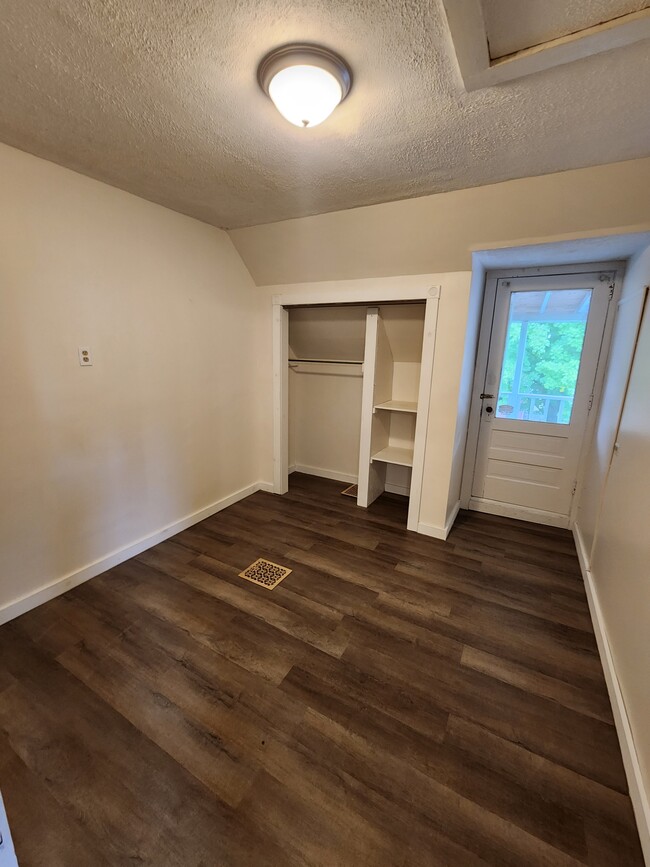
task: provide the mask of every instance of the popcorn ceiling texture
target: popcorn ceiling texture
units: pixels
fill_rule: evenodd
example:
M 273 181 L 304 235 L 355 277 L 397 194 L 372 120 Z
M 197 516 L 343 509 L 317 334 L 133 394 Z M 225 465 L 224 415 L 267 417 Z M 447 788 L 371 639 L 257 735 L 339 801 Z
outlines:
M 650 69 L 648 41 L 586 59 L 504 85 L 470 93 L 464 92 L 440 0 L 239 0 L 0 0 L 0 140 L 220 227 L 240 227 L 648 155 L 650 151 Z M 354 79 L 352 94 L 323 126 L 301 131 L 284 121 L 258 87 L 255 78 L 258 61 L 270 48 L 293 40 L 318 41 L 342 53 L 352 66 Z

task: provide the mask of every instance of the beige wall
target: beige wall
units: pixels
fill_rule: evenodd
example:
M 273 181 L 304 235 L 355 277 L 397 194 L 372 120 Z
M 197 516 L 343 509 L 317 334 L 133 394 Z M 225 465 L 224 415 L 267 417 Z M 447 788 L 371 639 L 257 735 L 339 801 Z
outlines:
M 2 314 L 0 318 L 0 479 L 0 608 L 222 499 L 258 480 L 259 427 L 255 407 L 259 391 L 259 363 L 252 351 L 258 297 L 250 277 L 225 233 L 17 150 L 0 145 L 0 287 Z M 76 357 L 78 345 L 91 345 L 95 366 L 82 370 Z
M 650 227 L 650 158 L 498 183 L 497 184 L 230 231 L 230 235 L 257 284 L 279 284 L 468 270 L 471 266 L 471 250 L 488 248 L 494 245 L 513 246 L 536 240 L 548 240 Z
M 356 482 L 358 473 L 362 383 L 362 365 L 328 365 L 302 364 L 289 370 L 289 466 L 319 475 Z M 364 307 L 295 308 L 289 311 L 289 349 L 291 358 L 341 360 L 362 362 L 364 357 L 366 311 Z
M 611 464 L 604 492 L 599 523 L 591 559 L 591 567 L 641 765 L 646 792 L 650 792 L 650 621 L 650 540 L 648 532 L 648 522 L 650 515 L 650 307 L 646 306 L 643 322 L 624 408 L 617 436 L 617 450 Z M 650 284 L 650 266 L 645 281 Z
M 650 792 L 650 605 L 650 537 L 648 533 L 650 510 L 650 307 L 646 305 L 626 395 L 627 374 L 634 347 L 644 290 L 650 283 L 650 251 L 650 247 L 631 262 L 625 277 L 623 299 L 616 322 L 607 377 L 578 514 L 577 525 L 584 542 L 594 587 L 602 610 L 603 619 L 634 740 L 646 793 Z
M 577 520 L 587 552 L 591 552 L 594 544 L 604 485 L 611 458 L 623 401 L 644 299 L 644 290 L 650 279 L 650 247 L 634 257 L 627 266 L 620 299 L 618 305 L 607 365 L 607 371 L 598 413 L 598 420 L 588 455 L 585 476 L 577 512 Z
M 300 372 L 289 371 L 289 421 L 290 467 L 308 469 L 319 475 L 345 478 L 350 477 L 351 482 L 357 480 L 359 463 L 359 444 L 361 420 L 362 379 L 361 366 L 353 369 L 356 375 L 350 375 L 349 368 L 342 372 L 315 372 L 311 364 L 311 371 L 306 373 L 303 365 Z

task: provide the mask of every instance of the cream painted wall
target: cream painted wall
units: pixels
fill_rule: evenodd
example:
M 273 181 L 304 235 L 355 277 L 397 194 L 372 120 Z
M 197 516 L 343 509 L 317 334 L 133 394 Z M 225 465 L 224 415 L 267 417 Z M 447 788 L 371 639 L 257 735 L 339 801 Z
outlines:
M 648 517 L 650 513 L 650 305 L 646 305 L 626 398 L 616 439 L 617 446 L 606 481 L 594 545 L 590 560 L 592 575 L 602 610 L 614 661 L 633 735 L 646 794 L 650 793 L 650 628 L 650 572 L 650 537 L 648 533 Z M 650 283 L 650 266 L 646 273 L 646 283 Z
M 598 413 L 598 420 L 587 459 L 586 470 L 576 517 L 587 553 L 592 553 L 604 484 L 610 462 L 632 357 L 643 304 L 645 286 L 650 282 L 650 247 L 633 257 L 627 266 L 617 310 L 602 396 Z
M 628 231 L 650 227 L 650 158 L 646 158 L 417 198 L 230 231 L 230 236 L 258 285 L 340 280 L 383 276 L 462 271 L 471 268 L 471 251 L 496 246 L 514 246 L 528 243 Z
M 646 288 L 650 283 L 650 251 L 649 247 L 633 258 L 627 269 L 610 351 L 607 374 L 595 431 L 589 453 L 585 480 L 581 491 L 576 522 L 577 537 L 582 543 L 586 566 L 603 622 L 599 624 L 605 635 L 613 661 L 613 676 L 618 682 L 622 696 L 621 711 L 629 721 L 632 735 L 623 748 L 632 756 L 627 778 L 640 781 L 631 787 L 642 843 L 647 857 L 650 853 L 650 810 L 647 805 L 650 794 L 650 637 L 650 538 L 648 534 L 648 517 L 650 513 L 650 302 L 643 303 Z M 637 788 L 646 794 L 636 795 Z
M 349 368 L 342 373 L 298 372 L 290 371 L 289 378 L 290 456 L 290 466 L 324 470 L 323 476 L 333 475 L 350 476 L 354 482 L 358 476 L 361 415 L 362 374 L 360 365 L 355 371 L 357 375 L 349 375 Z
M 325 476 L 357 481 L 361 416 L 362 365 L 324 365 L 304 364 L 289 370 L 289 467 L 296 467 Z M 366 307 L 342 306 L 338 307 L 296 308 L 289 311 L 289 338 L 290 358 L 300 358 L 363 361 L 366 323 Z
M 646 305 L 626 398 L 616 438 L 617 447 L 607 476 L 593 550 L 590 559 L 591 571 L 603 614 L 616 669 L 631 726 L 644 780 L 646 793 L 650 793 L 650 621 L 650 536 L 648 532 L 648 519 L 650 515 L 650 305 Z M 646 273 L 646 284 L 650 283 L 650 260 Z
M 300 358 L 357 361 L 363 361 L 364 353 L 366 321 L 366 309 L 362 307 L 343 306 L 339 307 L 296 308 L 289 311 L 289 338 L 290 358 Z
M 251 351 L 256 326 L 259 294 L 226 233 L 19 151 L 0 145 L 0 286 L 2 313 L 0 320 L 0 479 L 0 608 L 223 499 L 258 480 L 259 425 L 256 411 L 261 363 Z M 95 365 L 83 370 L 78 364 L 77 347 L 90 345 Z

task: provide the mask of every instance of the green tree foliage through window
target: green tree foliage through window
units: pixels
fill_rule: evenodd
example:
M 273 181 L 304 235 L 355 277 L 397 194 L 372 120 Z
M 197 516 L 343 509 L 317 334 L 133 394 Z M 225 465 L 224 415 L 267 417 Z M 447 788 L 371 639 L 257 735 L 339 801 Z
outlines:
M 585 332 L 586 322 L 530 322 L 527 329 L 526 342 L 519 392 L 524 393 L 564 395 L 573 396 L 576 384 Z M 514 377 L 522 326 L 522 322 L 511 322 L 508 332 L 500 388 L 501 392 L 511 392 L 514 387 Z
M 571 310 L 568 316 L 557 310 L 557 320 L 546 311 L 536 314 L 528 309 L 526 315 L 511 311 L 507 334 L 500 381 L 497 416 L 566 424 L 570 421 L 586 328 L 588 304 L 582 301 L 579 310 Z M 529 304 L 525 299 L 513 302 L 516 312 L 518 303 Z M 514 293 L 513 300 L 520 293 Z

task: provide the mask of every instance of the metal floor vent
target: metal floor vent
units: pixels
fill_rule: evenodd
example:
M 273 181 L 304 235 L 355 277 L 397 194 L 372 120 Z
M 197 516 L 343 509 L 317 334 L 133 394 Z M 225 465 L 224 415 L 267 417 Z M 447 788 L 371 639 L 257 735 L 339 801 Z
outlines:
M 239 573 L 239 577 L 241 577 L 267 589 L 272 590 L 286 577 L 290 574 L 292 570 L 274 563 L 263 558 L 259 558 L 243 571 Z
M 352 497 L 356 499 L 358 494 L 358 484 L 352 484 L 344 489 L 341 493 L 346 496 Z

